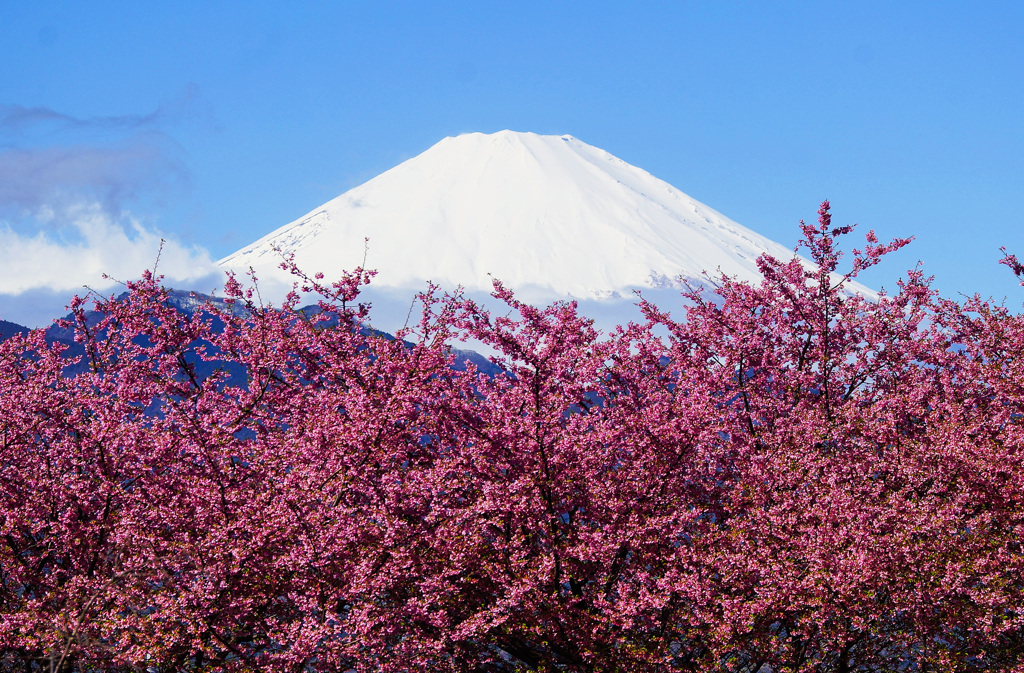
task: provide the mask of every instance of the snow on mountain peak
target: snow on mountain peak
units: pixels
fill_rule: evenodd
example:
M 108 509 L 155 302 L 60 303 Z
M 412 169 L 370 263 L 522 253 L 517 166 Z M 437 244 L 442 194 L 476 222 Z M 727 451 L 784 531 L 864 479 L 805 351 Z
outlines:
M 218 262 L 222 267 L 242 272 L 252 267 L 260 278 L 289 279 L 279 267 L 283 253 L 294 253 L 297 266 L 307 273 L 323 272 L 329 279 L 362 264 L 379 271 L 373 285 L 380 287 L 423 289 L 429 279 L 450 290 L 459 285 L 470 291 L 490 291 L 493 277 L 534 297 L 594 299 L 627 295 L 633 289 L 673 287 L 679 277 L 700 281 L 704 269 L 754 281 L 760 278 L 755 261 L 764 251 L 785 260 L 794 252 L 733 221 L 650 174 L 572 136 L 548 136 L 504 130 L 494 134 L 470 133 L 444 139 L 431 148 L 336 198 Z

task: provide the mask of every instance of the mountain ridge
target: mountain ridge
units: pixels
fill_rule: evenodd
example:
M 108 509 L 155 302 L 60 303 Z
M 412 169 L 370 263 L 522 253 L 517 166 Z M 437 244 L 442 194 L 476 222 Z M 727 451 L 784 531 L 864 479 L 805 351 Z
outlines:
M 344 193 L 217 262 L 222 268 L 243 272 L 252 267 L 262 281 L 268 278 L 290 283 L 292 279 L 278 267 L 284 254 L 293 254 L 298 267 L 308 274 L 321 272 L 331 278 L 362 264 L 379 271 L 373 285 L 421 289 L 430 280 L 449 290 L 457 286 L 473 291 L 489 291 L 493 277 L 515 290 L 542 300 L 623 298 L 634 290 L 680 287 L 679 278 L 700 284 L 706 271 L 714 275 L 718 271 L 752 282 L 760 279 L 755 260 L 764 252 L 786 260 L 794 256 L 793 251 L 730 219 L 642 169 L 568 135 L 550 136 L 507 131 L 490 134 L 474 133 L 445 138 L 421 154 Z

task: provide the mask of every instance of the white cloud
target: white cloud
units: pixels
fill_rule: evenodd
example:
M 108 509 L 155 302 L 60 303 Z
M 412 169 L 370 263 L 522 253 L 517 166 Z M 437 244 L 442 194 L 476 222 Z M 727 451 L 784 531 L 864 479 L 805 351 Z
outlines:
M 49 224 L 31 233 L 21 233 L 6 223 L 0 223 L 0 294 L 16 295 L 35 290 L 58 292 L 80 290 L 85 286 L 98 290 L 105 290 L 122 281 L 138 277 L 142 271 L 153 268 L 159 258 L 157 273 L 164 275 L 167 283 L 191 287 L 198 283 L 219 285 L 221 276 L 206 250 L 166 239 L 161 246 L 161 233 L 145 226 L 127 214 L 117 217 L 96 202 L 61 207 L 57 212 L 46 207 L 37 211 L 37 221 L 47 220 Z

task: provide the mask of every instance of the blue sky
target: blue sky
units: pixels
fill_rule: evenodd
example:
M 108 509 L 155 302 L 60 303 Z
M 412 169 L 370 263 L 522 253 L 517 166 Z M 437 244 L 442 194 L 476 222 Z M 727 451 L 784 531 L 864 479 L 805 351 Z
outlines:
M 875 229 L 882 238 L 914 235 L 917 241 L 866 278 L 867 284 L 889 286 L 920 259 L 944 294 L 981 292 L 1020 305 L 1023 291 L 998 261 L 1001 244 L 1024 255 L 1024 45 L 1024 2 L 645 2 L 513 2 L 74 3 L 9 1 L 0 8 L 0 318 L 37 323 L 59 313 L 69 294 L 102 271 L 125 278 L 147 265 L 161 236 L 167 239 L 160 267 L 178 284 L 213 289 L 206 265 L 453 134 L 508 129 L 576 136 L 650 172 L 732 218 L 786 245 L 796 244 L 798 219 L 812 219 L 820 200 L 830 198 L 837 221 Z

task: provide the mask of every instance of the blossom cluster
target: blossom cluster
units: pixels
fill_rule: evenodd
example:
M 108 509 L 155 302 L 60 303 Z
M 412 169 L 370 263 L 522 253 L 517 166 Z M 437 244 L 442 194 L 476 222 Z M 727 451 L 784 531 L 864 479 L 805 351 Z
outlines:
M 334 284 L 302 276 L 303 288 L 320 294 L 318 306 L 300 309 L 298 294 L 270 308 L 232 278 L 225 293 L 244 312 L 211 304 L 194 314 L 175 310 L 157 276 L 130 283 L 127 298 L 72 305 L 76 354 L 37 331 L 0 343 L 0 670 L 49 671 L 636 671 L 1024 671 L 1024 318 L 977 296 L 958 303 L 938 296 L 918 269 L 874 302 L 844 290 L 847 281 L 908 241 L 880 244 L 871 233 L 843 276 L 838 241 L 850 228 L 832 226 L 827 202 L 816 225 L 802 225 L 803 245 L 812 264 L 761 257 L 762 284 L 715 278 L 715 289 L 684 292 L 679 320 L 640 300 L 641 320 L 601 335 L 572 302 L 533 308 L 496 283 L 508 313 L 496 314 L 458 296 L 423 293 L 421 319 L 393 337 L 365 328 L 368 308 L 355 302 L 371 274 L 359 268 Z M 497 352 L 498 375 L 456 365 L 453 345 L 470 338 Z

